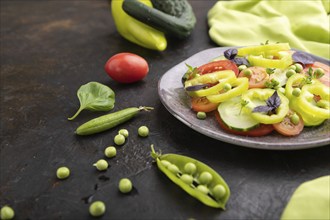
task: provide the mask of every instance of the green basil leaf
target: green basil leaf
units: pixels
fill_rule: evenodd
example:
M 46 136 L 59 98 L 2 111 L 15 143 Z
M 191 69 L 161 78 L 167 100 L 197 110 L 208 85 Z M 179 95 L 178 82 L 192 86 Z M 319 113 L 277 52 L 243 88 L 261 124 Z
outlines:
M 97 82 L 90 82 L 84 85 L 83 85 L 78 89 L 77 94 L 78 98 L 80 102 L 80 107 L 73 117 L 68 118 L 68 120 L 72 120 L 76 118 L 82 110 L 87 109 L 87 110 L 96 111 L 108 111 L 114 108 L 115 100 L 115 94 L 113 90 L 107 86 Z

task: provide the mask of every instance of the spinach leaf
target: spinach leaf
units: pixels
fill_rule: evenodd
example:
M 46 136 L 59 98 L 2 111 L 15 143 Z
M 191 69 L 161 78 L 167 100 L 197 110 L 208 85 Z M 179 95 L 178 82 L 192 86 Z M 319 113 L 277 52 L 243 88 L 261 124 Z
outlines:
M 84 85 L 83 85 L 78 89 L 77 94 L 78 98 L 80 102 L 80 106 L 78 110 L 75 114 L 75 115 L 69 118 L 68 119 L 68 120 L 72 120 L 76 118 L 81 111 L 85 109 L 93 111 L 108 111 L 114 108 L 115 98 L 115 94 L 113 90 L 107 86 L 97 82 L 90 82 Z

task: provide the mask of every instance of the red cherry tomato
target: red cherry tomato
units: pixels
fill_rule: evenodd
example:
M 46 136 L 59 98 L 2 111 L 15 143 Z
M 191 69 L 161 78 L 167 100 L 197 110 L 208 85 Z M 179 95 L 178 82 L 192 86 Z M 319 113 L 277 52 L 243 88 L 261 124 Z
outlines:
M 232 70 L 237 76 L 239 72 L 238 68 L 235 63 L 229 60 L 217 60 L 219 61 L 215 61 L 202 65 L 197 68 L 199 73 L 202 74 L 212 73 L 212 72 L 224 70 Z
M 243 136 L 253 136 L 251 137 L 263 136 L 267 135 L 273 131 L 274 129 L 273 125 L 269 124 L 260 124 L 260 126 L 251 130 L 247 131 L 240 131 L 229 128 L 222 120 L 218 112 L 216 111 L 215 110 L 215 115 L 218 122 L 221 128 L 229 133 L 230 133 Z
M 247 68 L 250 69 L 252 72 L 253 73 L 249 76 L 245 76 L 244 71 L 243 69 L 239 74 L 238 77 L 245 77 L 249 78 L 249 88 L 265 88 L 265 84 L 269 79 L 269 75 L 266 71 L 266 68 L 262 67 L 254 66 Z
M 327 65 L 323 63 L 319 62 L 315 62 L 314 64 L 310 65 L 306 65 L 306 69 L 305 67 L 304 72 L 307 72 L 310 66 L 311 67 L 314 69 L 318 68 L 322 68 L 323 69 L 325 74 L 320 78 L 319 77 L 319 81 L 326 85 L 326 86 L 330 86 L 330 66 Z
M 213 103 L 212 103 L 205 98 L 207 97 L 195 97 L 191 99 L 191 104 L 192 109 L 196 112 L 210 112 L 216 110 L 219 104 Z
M 295 136 L 301 133 L 304 127 L 304 123 L 301 117 L 299 117 L 299 123 L 297 124 L 292 123 L 290 119 L 293 113 L 294 112 L 290 110 L 286 117 L 282 120 L 284 121 L 274 124 L 273 125 L 276 131 L 283 135 L 288 136 Z
M 114 80 L 121 83 L 132 83 L 143 79 L 147 75 L 149 71 L 149 67 L 147 61 L 143 58 L 142 57 L 132 53 L 119 53 L 109 58 L 111 59 L 109 59 L 106 63 L 104 68 L 105 68 L 106 73 Z

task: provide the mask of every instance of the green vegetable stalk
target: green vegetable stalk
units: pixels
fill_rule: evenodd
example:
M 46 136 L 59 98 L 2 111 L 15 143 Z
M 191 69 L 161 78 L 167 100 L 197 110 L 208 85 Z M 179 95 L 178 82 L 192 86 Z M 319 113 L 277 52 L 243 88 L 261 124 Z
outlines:
M 87 109 L 93 111 L 108 111 L 113 109 L 114 108 L 115 98 L 115 94 L 111 88 L 100 83 L 96 82 L 90 82 L 84 85 L 83 85 L 79 88 L 77 92 L 77 96 L 80 102 L 80 106 L 78 110 L 75 114 L 75 115 L 69 118 L 68 119 L 68 120 L 72 120 L 76 118 L 82 110 Z
M 126 39 L 143 47 L 150 49 L 161 51 L 165 50 L 167 46 L 167 42 L 164 33 L 157 30 L 141 22 L 130 16 L 123 10 L 122 6 L 124 0 L 112 0 L 111 3 L 111 9 L 113 18 L 118 32 Z M 150 0 L 142 0 L 140 1 L 149 7 L 152 7 L 152 4 Z

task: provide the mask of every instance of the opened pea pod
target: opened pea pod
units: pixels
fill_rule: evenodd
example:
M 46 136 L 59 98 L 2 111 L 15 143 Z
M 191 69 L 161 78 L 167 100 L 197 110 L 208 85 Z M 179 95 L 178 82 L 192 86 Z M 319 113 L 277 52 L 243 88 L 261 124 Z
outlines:
M 225 209 L 225 206 L 230 196 L 230 190 L 226 182 L 217 172 L 207 165 L 195 159 L 186 156 L 175 154 L 166 154 L 162 155 L 155 152 L 153 145 L 151 145 L 151 155 L 156 161 L 158 167 L 166 176 L 190 195 L 206 205 L 215 208 L 220 208 Z

